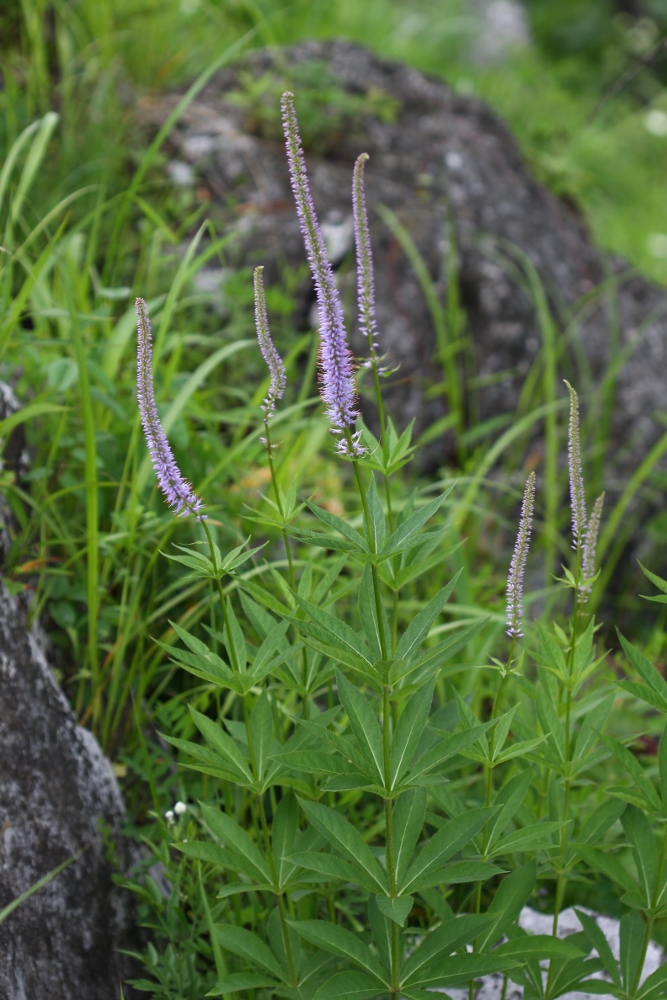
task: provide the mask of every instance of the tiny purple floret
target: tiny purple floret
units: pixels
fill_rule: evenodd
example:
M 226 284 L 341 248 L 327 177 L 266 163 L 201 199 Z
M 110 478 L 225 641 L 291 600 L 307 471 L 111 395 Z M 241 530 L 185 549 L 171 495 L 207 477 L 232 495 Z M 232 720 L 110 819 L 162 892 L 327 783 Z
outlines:
M 167 501 L 174 509 L 175 515 L 184 516 L 194 514 L 197 520 L 202 520 L 203 501 L 195 494 L 191 486 L 181 475 L 160 421 L 154 395 L 152 368 L 152 339 L 150 322 L 145 301 L 137 297 L 136 306 L 138 333 L 137 377 L 137 396 L 143 429 L 158 483 Z
M 358 413 L 353 358 L 348 345 L 341 302 L 312 199 L 292 93 L 284 92 L 281 102 L 283 123 L 290 176 L 297 212 L 315 287 L 319 314 L 321 390 L 332 432 L 340 436 L 338 452 L 353 457 L 363 454 L 364 449 L 359 440 L 360 434 L 354 430 Z
M 582 558 L 582 575 L 583 581 L 580 591 L 581 604 L 585 602 L 592 589 L 592 581 L 595 575 L 596 550 L 602 510 L 605 497 L 604 491 L 596 500 L 587 526 L 584 540 Z
M 564 381 L 570 394 L 570 413 L 568 435 L 569 478 L 572 520 L 573 548 L 578 550 L 583 543 L 587 520 L 586 506 L 581 457 L 578 395 L 569 382 Z

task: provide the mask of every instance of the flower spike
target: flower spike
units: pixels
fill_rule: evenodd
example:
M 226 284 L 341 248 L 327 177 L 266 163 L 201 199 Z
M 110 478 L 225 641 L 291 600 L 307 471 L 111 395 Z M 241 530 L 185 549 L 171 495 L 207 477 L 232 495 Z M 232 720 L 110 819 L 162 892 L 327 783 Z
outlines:
M 507 635 L 514 639 L 519 637 L 523 634 L 521 630 L 523 613 L 523 590 L 524 576 L 531 535 L 534 508 L 535 490 L 535 472 L 532 471 L 527 481 L 523 498 L 519 528 L 508 576 L 506 593 L 507 601 Z
M 578 397 L 576 392 L 566 379 L 565 384 L 570 392 L 570 410 L 568 442 L 570 495 L 572 518 L 573 548 L 578 549 L 583 542 L 586 529 L 587 520 L 584 485 L 581 460 Z
M 587 527 L 583 545 L 582 564 L 582 573 L 583 583 L 580 589 L 580 600 L 583 605 L 592 589 L 592 580 L 595 575 L 595 562 L 597 541 L 605 495 L 604 491 L 595 502 Z
M 191 486 L 181 475 L 160 421 L 154 395 L 152 368 L 152 341 L 150 321 L 145 301 L 140 298 L 136 298 L 136 307 L 138 334 L 137 379 L 137 397 L 143 429 L 153 466 L 157 476 L 158 484 L 169 504 L 175 508 L 174 513 L 180 516 L 194 514 L 197 520 L 203 520 L 203 501 L 195 494 Z
M 270 419 L 275 409 L 276 402 L 282 398 L 286 385 L 286 374 L 285 367 L 272 341 L 269 328 L 262 274 L 264 268 L 260 266 L 254 270 L 254 280 L 255 316 L 257 334 L 260 350 L 269 370 L 270 376 L 270 383 L 268 393 L 262 404 L 266 420 Z
M 364 166 L 369 158 L 368 153 L 361 153 L 355 163 L 353 178 L 353 206 L 355 241 L 357 264 L 357 281 L 360 331 L 367 337 L 372 362 L 376 360 L 379 347 L 375 308 L 375 294 L 372 253 L 364 187 Z
M 341 302 L 317 217 L 310 189 L 292 93 L 286 92 L 282 95 L 281 106 L 290 176 L 297 212 L 315 287 L 319 313 L 321 390 L 332 432 L 340 436 L 338 452 L 354 457 L 363 454 L 364 449 L 359 440 L 360 434 L 354 431 L 357 415 L 357 397 L 352 356 L 348 345 Z

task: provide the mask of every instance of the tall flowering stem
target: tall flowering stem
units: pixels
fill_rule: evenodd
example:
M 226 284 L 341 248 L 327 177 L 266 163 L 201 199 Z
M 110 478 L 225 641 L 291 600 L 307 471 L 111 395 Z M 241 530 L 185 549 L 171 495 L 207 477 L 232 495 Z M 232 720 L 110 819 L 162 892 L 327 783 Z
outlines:
M 263 282 L 263 267 L 259 266 L 254 270 L 254 296 L 256 329 L 260 350 L 269 370 L 270 376 L 269 390 L 263 402 L 265 437 L 261 439 L 266 446 L 272 483 L 278 511 L 283 522 L 282 532 L 287 555 L 290 584 L 294 590 L 296 585 L 291 547 L 285 524 L 285 513 L 273 458 L 269 421 L 275 410 L 276 402 L 282 398 L 286 385 L 286 374 L 285 367 L 273 343 L 270 333 Z
M 356 159 L 353 175 L 353 210 L 355 241 L 357 264 L 357 282 L 359 317 L 359 325 L 362 333 L 368 340 L 371 363 L 377 363 L 377 356 L 379 348 L 375 306 L 375 294 L 372 253 L 364 187 L 364 167 L 369 158 L 368 153 L 363 153 Z
M 569 382 L 565 382 L 570 394 L 570 410 L 568 440 L 569 476 L 572 519 L 573 547 L 579 552 L 585 535 L 587 519 L 581 456 L 578 395 Z
M 270 383 L 268 393 L 262 404 L 266 423 L 275 411 L 276 402 L 282 399 L 286 385 L 286 374 L 285 367 L 274 345 L 270 334 L 262 274 L 264 267 L 257 267 L 254 272 L 254 293 L 256 329 L 260 350 L 269 370 L 270 376 Z
M 292 93 L 287 92 L 282 95 L 281 105 L 290 177 L 299 220 L 315 287 L 319 314 L 321 385 L 321 394 L 327 408 L 327 415 L 333 432 L 339 436 L 338 451 L 352 457 L 362 455 L 364 450 L 354 429 L 358 414 L 353 359 L 348 345 L 341 302 L 312 199 Z
M 508 577 L 506 594 L 507 598 L 507 634 L 514 640 L 522 635 L 521 631 L 523 612 L 523 590 L 525 569 L 529 548 L 534 510 L 535 488 L 535 472 L 532 472 L 527 481 L 523 498 L 519 528 L 511 563 Z
M 586 530 L 583 546 L 582 561 L 582 583 L 580 589 L 580 604 L 584 604 L 592 589 L 592 581 L 595 575 L 595 562 L 597 542 L 605 494 L 603 491 L 594 504 Z
M 137 395 L 143 430 L 160 489 L 176 515 L 183 516 L 194 514 L 197 520 L 202 520 L 203 501 L 196 495 L 192 487 L 183 477 L 178 467 L 161 424 L 155 401 L 152 370 L 152 339 L 150 322 L 145 301 L 137 297 L 136 306 L 138 333 L 137 377 Z

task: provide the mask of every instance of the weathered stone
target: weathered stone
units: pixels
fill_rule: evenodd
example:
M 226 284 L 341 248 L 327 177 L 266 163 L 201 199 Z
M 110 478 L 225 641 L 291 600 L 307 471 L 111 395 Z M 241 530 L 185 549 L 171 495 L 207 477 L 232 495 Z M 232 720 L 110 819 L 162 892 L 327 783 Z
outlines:
M 0 582 L 0 833 L 0 910 L 65 860 L 83 850 L 79 858 L 0 923 L 0 997 L 4 1000 L 119 1000 L 121 982 L 130 972 L 126 958 L 116 950 L 133 946 L 133 905 L 128 893 L 113 884 L 102 825 L 106 828 L 109 848 L 114 841 L 121 864 L 125 850 L 118 829 L 125 810 L 112 769 L 91 732 L 77 725 L 71 708 L 54 680 L 36 631 L 27 629 L 24 610 Z M 125 987 L 125 998 L 134 994 Z
M 447 412 L 446 396 L 436 388 L 443 376 L 435 355 L 434 323 L 414 270 L 395 235 L 379 215 L 380 204 L 392 210 L 410 234 L 442 303 L 446 303 L 448 260 L 457 278 L 469 341 L 456 358 L 468 426 L 493 417 L 510 421 L 543 342 L 535 295 L 528 292 L 526 261 L 539 275 L 558 329 L 568 329 L 568 343 L 559 359 L 557 377 L 573 380 L 595 425 L 603 418 L 598 388 L 611 361 L 618 363 L 612 424 L 605 458 L 608 487 L 626 479 L 663 432 L 655 414 L 663 408 L 667 339 L 664 331 L 667 297 L 662 289 L 635 275 L 620 261 L 607 262 L 592 244 L 577 208 L 547 192 L 531 175 L 508 128 L 481 100 L 455 93 L 442 82 L 344 41 L 302 43 L 287 50 L 251 52 L 240 65 L 215 76 L 180 120 L 170 137 L 171 176 L 180 183 L 194 183 L 212 198 L 212 216 L 237 233 L 230 263 L 266 264 L 266 283 L 279 282 L 282 265 L 302 266 L 305 257 L 289 185 L 277 107 L 283 80 L 295 89 L 297 114 L 308 106 L 307 86 L 299 90 L 298 68 L 321 65 L 334 78 L 346 100 L 357 103 L 357 109 L 324 107 L 309 136 L 306 125 L 307 155 L 315 204 L 339 264 L 338 273 L 346 303 L 355 304 L 351 226 L 351 169 L 358 153 L 369 152 L 366 185 L 374 247 L 380 338 L 389 366 L 400 365 L 386 398 L 400 426 L 415 416 L 418 432 Z M 162 123 L 179 96 L 145 101 L 142 114 L 151 122 Z M 430 446 L 427 463 L 434 466 L 456 456 L 451 435 Z M 313 300 L 312 285 L 304 280 L 297 323 L 307 328 Z M 540 378 L 521 402 L 522 413 L 545 402 Z M 267 83 L 265 99 L 249 95 L 262 79 Z M 611 272 L 618 274 L 617 289 L 601 291 Z M 614 309 L 618 312 L 618 340 L 612 335 Z M 353 346 L 361 354 L 365 347 L 355 332 Z M 458 247 L 457 261 L 452 258 L 454 233 Z M 220 271 L 208 284 L 225 277 Z

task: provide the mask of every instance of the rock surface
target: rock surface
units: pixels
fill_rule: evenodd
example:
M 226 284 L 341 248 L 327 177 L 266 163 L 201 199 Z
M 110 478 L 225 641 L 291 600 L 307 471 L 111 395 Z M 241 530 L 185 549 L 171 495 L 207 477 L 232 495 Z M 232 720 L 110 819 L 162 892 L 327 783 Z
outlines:
M 605 418 L 598 388 L 613 359 L 616 392 L 606 465 L 607 488 L 623 481 L 664 432 L 655 414 L 664 409 L 667 294 L 617 261 L 608 263 L 592 244 L 577 209 L 546 191 L 531 175 L 507 126 L 483 103 L 403 65 L 382 60 L 360 46 L 343 41 L 303 43 L 277 53 L 267 50 L 250 53 L 241 64 L 214 77 L 179 121 L 169 138 L 170 174 L 175 183 L 197 185 L 201 197 L 212 199 L 210 215 L 237 234 L 230 255 L 231 264 L 266 264 L 266 283 L 280 282 L 283 266 L 304 267 L 305 256 L 291 196 L 277 110 L 281 89 L 290 84 L 305 134 L 314 200 L 334 258 L 350 318 L 355 302 L 350 186 L 353 161 L 362 150 L 370 153 L 366 186 L 374 248 L 380 337 L 389 367 L 400 365 L 388 394 L 389 408 L 401 426 L 416 416 L 418 432 L 447 412 L 433 320 L 422 289 L 399 238 L 379 212 L 381 204 L 392 211 L 411 237 L 441 303 L 448 303 L 448 274 L 455 275 L 467 334 L 453 346 L 460 387 L 464 371 L 476 377 L 465 384 L 464 409 L 468 426 L 496 417 L 506 427 L 520 402 L 521 413 L 545 403 L 541 379 L 526 381 L 544 343 L 534 291 L 528 291 L 532 267 L 540 277 L 556 326 L 569 332 L 558 360 L 558 393 L 566 395 L 559 379 L 567 377 L 578 387 L 593 427 Z M 317 105 L 308 75 L 314 68 L 339 90 L 326 107 Z M 144 101 L 142 114 L 154 126 L 163 122 L 179 96 Z M 307 328 L 314 298 L 311 283 L 303 278 L 296 325 Z M 428 460 L 433 467 L 456 455 L 451 435 L 432 445 Z M 225 275 L 221 270 L 202 275 L 202 288 L 220 287 Z M 360 355 L 365 350 L 352 319 L 353 347 Z M 604 285 L 613 270 L 617 275 L 617 292 Z M 617 310 L 618 334 L 612 333 Z
M 118 827 L 125 810 L 112 769 L 91 733 L 77 725 L 71 709 L 50 671 L 37 631 L 27 629 L 25 611 L 0 580 L 0 834 L 0 910 L 67 859 L 83 850 L 79 858 L 0 923 L 0 999 L 5 1000 L 119 1000 L 121 983 L 131 971 L 126 958 L 116 950 L 135 946 L 132 899 L 113 884 L 101 824 L 110 832 L 122 863 L 123 849 Z M 125 1000 L 134 994 L 125 987 Z

